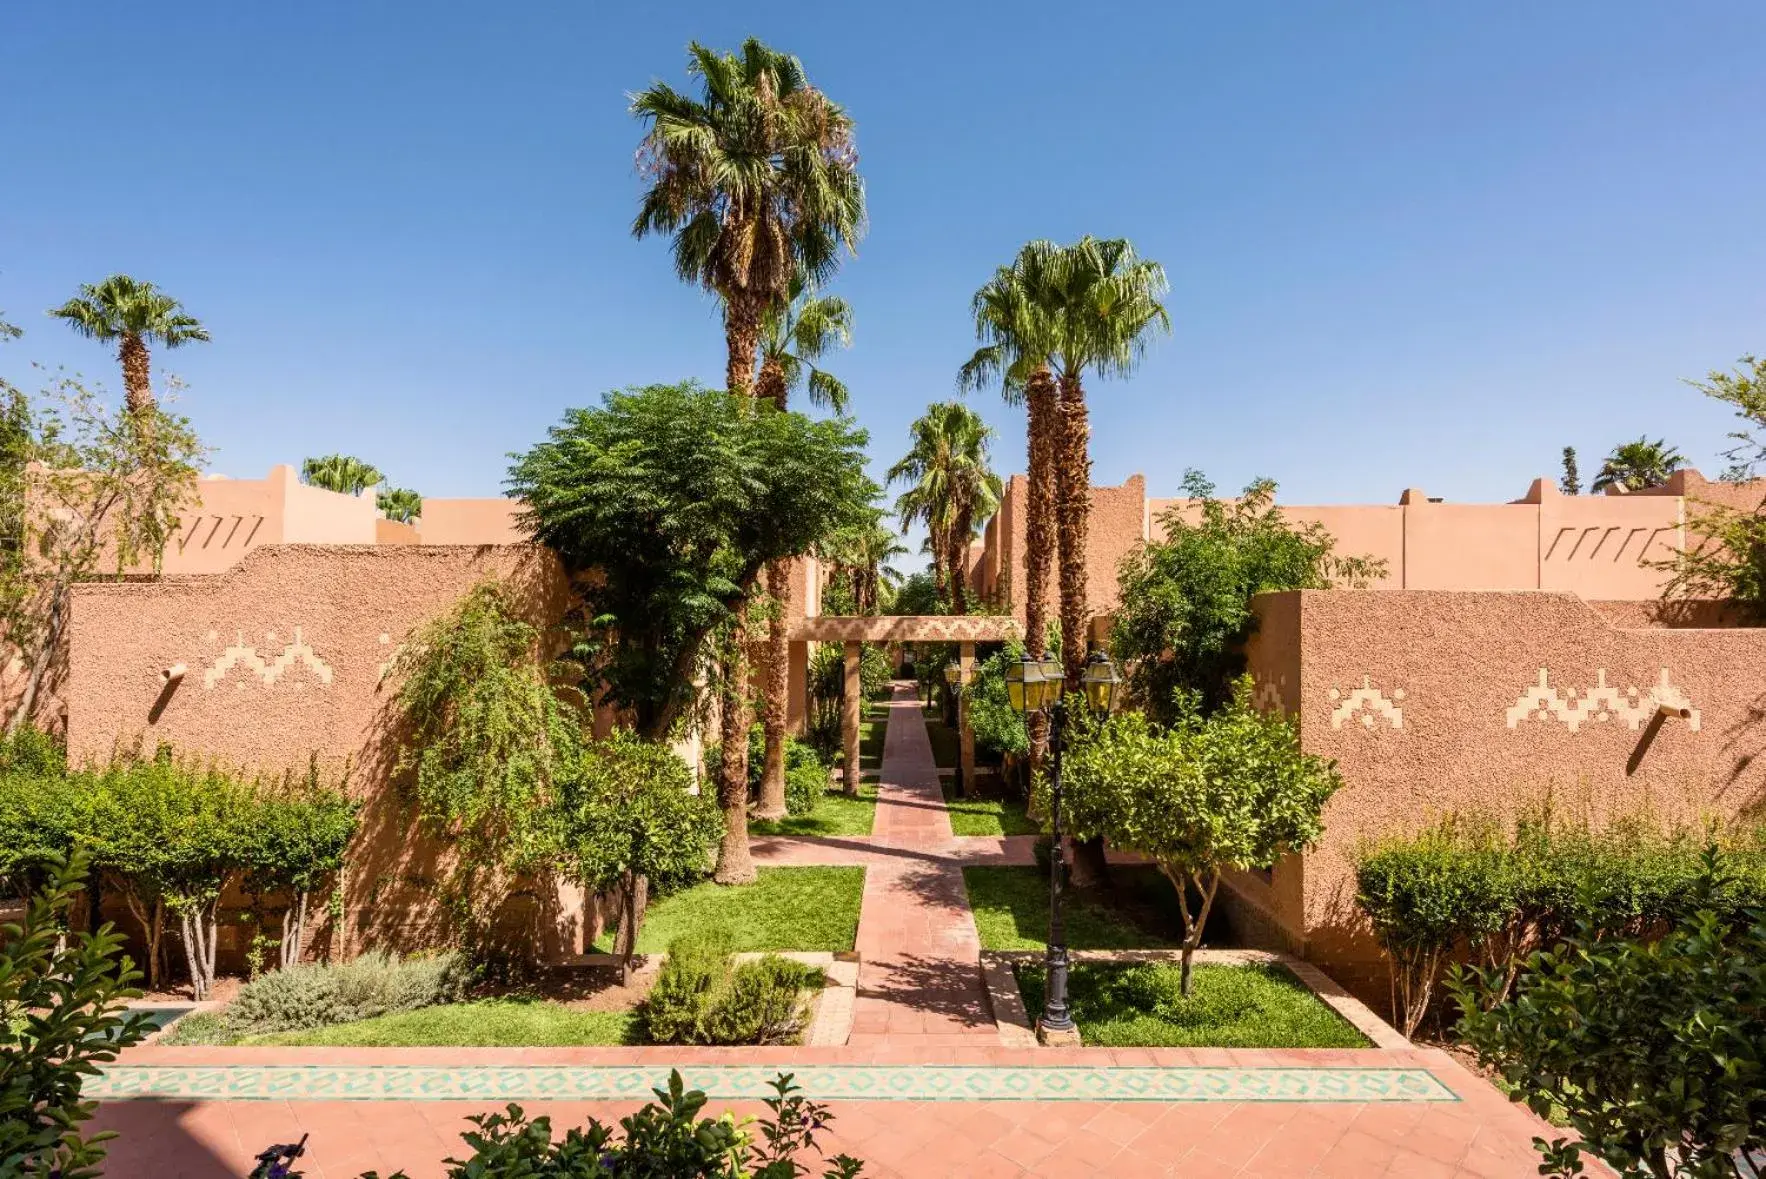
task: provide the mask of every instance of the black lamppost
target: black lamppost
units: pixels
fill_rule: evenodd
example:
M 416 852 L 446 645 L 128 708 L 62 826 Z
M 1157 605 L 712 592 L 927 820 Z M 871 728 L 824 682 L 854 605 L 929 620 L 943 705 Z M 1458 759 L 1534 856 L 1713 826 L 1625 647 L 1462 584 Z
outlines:
M 1041 712 L 1049 717 L 1051 856 L 1049 934 L 1046 955 L 1045 1009 L 1038 1023 L 1038 1038 L 1044 1043 L 1077 1043 L 1078 1035 L 1067 1004 L 1069 960 L 1065 941 L 1061 902 L 1065 862 L 1062 821 L 1062 761 L 1067 705 L 1063 694 L 1065 669 L 1051 652 L 1038 659 L 1026 652 L 1019 662 L 1007 667 L 1005 677 L 1010 706 L 1021 715 Z M 1080 684 L 1089 706 L 1099 713 L 1109 712 L 1122 677 L 1106 653 L 1094 649 L 1080 674 Z

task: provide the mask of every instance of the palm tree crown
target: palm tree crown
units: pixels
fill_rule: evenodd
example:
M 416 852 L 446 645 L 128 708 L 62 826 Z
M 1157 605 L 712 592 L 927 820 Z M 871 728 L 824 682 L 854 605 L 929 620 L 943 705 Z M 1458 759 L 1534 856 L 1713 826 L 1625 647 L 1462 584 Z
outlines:
M 422 495 L 415 490 L 406 488 L 388 488 L 377 493 L 376 506 L 385 519 L 397 522 L 412 523 L 419 519 L 422 513 Z
M 308 485 L 339 493 L 359 496 L 369 487 L 380 483 L 384 477 L 376 467 L 353 456 L 334 454 L 325 456 L 307 458 L 302 465 L 301 480 Z
M 936 573 L 947 577 L 954 611 L 966 613 L 968 547 L 978 524 L 996 512 L 1004 487 L 988 463 L 992 430 L 970 408 L 956 401 L 934 404 L 911 427 L 912 443 L 909 453 L 891 467 L 886 477 L 890 483 L 906 481 L 912 484 L 898 499 L 895 507 L 905 529 L 917 521 L 927 524 Z
M 1673 471 L 1685 466 L 1685 459 L 1673 448 L 1660 439 L 1652 441 L 1640 436 L 1637 440 L 1619 445 L 1609 454 L 1591 485 L 1593 491 L 1601 492 L 1614 487 L 1629 491 L 1637 491 L 1665 484 Z
M 649 184 L 633 226 L 634 236 L 671 233 L 677 274 L 717 293 L 724 303 L 728 352 L 727 383 L 732 392 L 749 389 L 760 320 L 768 308 L 787 299 L 794 275 L 813 287 L 825 284 L 837 267 L 841 247 L 854 248 L 864 225 L 864 199 L 850 117 L 808 82 L 801 61 L 750 37 L 737 55 L 717 51 L 690 43 L 688 72 L 701 80 L 701 96 L 697 100 L 659 81 L 631 98 L 631 111 L 649 126 L 638 152 L 638 167 Z
M 123 367 L 126 403 L 132 415 L 145 413 L 154 407 L 149 376 L 149 344 L 171 349 L 190 343 L 208 341 L 210 336 L 197 319 L 185 313 L 180 303 L 154 286 L 125 275 L 113 275 L 97 284 L 83 284 L 79 295 L 48 313 L 67 322 L 79 334 L 98 341 L 118 341 L 118 357 Z
M 783 410 L 790 393 L 806 385 L 811 403 L 844 414 L 849 397 L 845 384 L 813 363 L 837 347 L 850 347 L 852 336 L 852 311 L 844 298 L 818 295 L 806 287 L 800 277 L 792 279 L 788 301 L 770 306 L 763 317 L 760 344 L 761 365 L 755 395 L 771 400 Z

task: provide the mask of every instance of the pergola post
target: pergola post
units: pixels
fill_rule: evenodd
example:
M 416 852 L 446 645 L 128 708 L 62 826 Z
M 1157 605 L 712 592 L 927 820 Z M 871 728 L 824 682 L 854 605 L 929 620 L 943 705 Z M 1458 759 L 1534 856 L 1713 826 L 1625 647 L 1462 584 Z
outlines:
M 844 645 L 844 677 L 842 699 L 842 719 L 844 758 L 845 762 L 843 788 L 848 795 L 858 795 L 861 777 L 860 756 L 860 729 L 862 704 L 861 663 L 861 643 L 847 640 Z
M 966 693 L 959 691 L 958 703 L 959 751 L 959 781 L 962 793 L 966 798 L 975 794 L 975 751 L 974 736 L 970 722 Z M 959 643 L 959 682 L 965 689 L 972 678 L 976 645 L 971 640 Z

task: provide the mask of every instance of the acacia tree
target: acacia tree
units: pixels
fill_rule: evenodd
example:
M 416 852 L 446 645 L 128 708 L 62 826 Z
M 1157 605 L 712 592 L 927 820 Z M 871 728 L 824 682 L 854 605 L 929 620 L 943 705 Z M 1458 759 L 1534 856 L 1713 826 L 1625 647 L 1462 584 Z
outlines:
M 909 452 L 889 469 L 887 481 L 911 483 L 895 504 L 904 530 L 917 520 L 927 525 L 935 571 L 942 570 L 954 614 L 968 613 L 967 579 L 969 546 L 978 523 L 997 511 L 1003 484 L 988 462 L 992 429 L 972 410 L 958 401 L 935 403 L 910 426 L 911 444 Z
M 199 321 L 185 313 L 180 303 L 151 284 L 118 274 L 95 284 L 83 284 L 79 295 L 48 313 L 67 322 L 80 335 L 104 342 L 116 341 L 124 382 L 128 414 L 142 420 L 144 429 L 155 406 L 150 377 L 150 344 L 169 349 L 211 339 Z
M 851 340 L 851 310 L 843 298 L 816 295 L 799 277 L 793 277 L 787 301 L 771 305 L 763 317 L 760 351 L 761 365 L 754 393 L 785 411 L 790 393 L 806 386 L 811 403 L 845 414 L 848 397 L 846 385 L 814 363 L 835 347 L 848 347 Z M 786 740 L 789 642 L 783 606 L 788 593 L 789 562 L 773 561 L 765 568 L 766 587 L 773 605 L 768 624 L 768 650 L 763 669 L 763 702 L 764 748 L 758 816 L 774 820 L 785 815 L 785 744 Z
M 1217 500 L 1214 485 L 1197 471 L 1188 471 L 1182 485 L 1195 507 L 1178 507 L 1160 517 L 1165 539 L 1142 543 L 1123 558 L 1119 568 L 1119 606 L 1114 625 L 1111 649 L 1128 664 L 1130 685 L 1139 704 L 1158 721 L 1174 720 L 1180 692 L 1197 692 L 1205 709 L 1218 707 L 1230 699 L 1234 680 L 1245 670 L 1245 646 L 1257 622 L 1250 599 L 1266 591 L 1330 587 L 1339 584 L 1362 589 L 1385 572 L 1383 559 L 1335 556 L 1333 536 L 1315 521 L 1300 527 L 1289 521 L 1275 502 L 1276 485 L 1270 480 L 1254 480 L 1235 501 Z
M 614 892 L 619 898 L 620 923 L 613 950 L 622 960 L 622 982 L 629 981 L 630 966 L 652 885 L 689 881 L 704 871 L 723 825 L 716 802 L 694 790 L 693 771 L 674 752 L 661 744 L 643 741 L 628 731 L 616 729 L 606 740 L 589 745 L 566 778 L 561 803 L 561 852 L 565 872 L 591 893 Z
M 1285 854 L 1304 850 L 1322 834 L 1321 809 L 1343 782 L 1333 762 L 1301 751 L 1297 734 L 1285 717 L 1260 713 L 1252 707 L 1250 677 L 1243 677 L 1229 706 L 1206 716 L 1194 701 L 1169 728 L 1158 726 L 1142 712 L 1122 713 L 1081 728 L 1064 760 L 1064 804 L 1075 839 L 1105 839 L 1118 848 L 1141 852 L 1153 860 L 1176 889 L 1185 931 L 1182 947 L 1182 994 L 1191 995 L 1192 961 L 1225 869 L 1269 869 Z
M 745 606 L 748 587 L 768 562 L 806 554 L 834 534 L 863 520 L 876 488 L 864 474 L 865 433 L 844 419 L 817 421 L 687 382 L 608 393 L 598 409 L 576 409 L 512 466 L 507 486 L 525 504 L 521 527 L 553 550 L 576 579 L 582 602 L 583 630 L 577 653 L 599 702 L 630 711 L 636 731 L 647 740 L 663 740 L 698 700 L 697 682 L 709 666 L 708 641 L 719 629 L 732 626 Z M 747 838 L 746 728 L 736 743 L 725 739 L 717 789 L 727 823 L 715 877 L 726 884 L 754 879 Z

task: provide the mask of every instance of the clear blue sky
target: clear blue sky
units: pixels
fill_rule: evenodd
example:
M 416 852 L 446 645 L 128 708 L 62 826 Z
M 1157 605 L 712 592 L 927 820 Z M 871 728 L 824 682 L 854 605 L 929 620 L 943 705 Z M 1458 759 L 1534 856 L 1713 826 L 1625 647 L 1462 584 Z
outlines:
M 158 282 L 211 328 L 215 342 L 165 357 L 191 387 L 184 404 L 225 473 L 246 477 L 314 452 L 353 451 L 429 495 L 498 494 L 508 453 L 611 386 L 722 374 L 721 330 L 713 301 L 673 278 L 664 242 L 629 237 L 638 188 L 625 94 L 658 77 L 681 83 L 688 39 L 732 47 L 751 32 L 795 53 L 856 119 L 872 229 L 835 287 L 856 307 L 857 344 L 831 364 L 849 382 L 880 473 L 905 444 L 907 422 L 929 401 L 952 395 L 955 369 L 973 348 L 970 293 L 1027 238 L 1124 235 L 1170 270 L 1175 327 L 1133 379 L 1093 386 L 1095 480 L 1144 472 L 1157 495 L 1196 465 L 1230 488 L 1267 473 L 1291 502 L 1393 501 L 1407 484 L 1455 499 L 1512 499 L 1574 443 L 1587 474 L 1617 441 L 1660 434 L 1713 474 L 1730 416 L 1678 382 L 1766 347 L 1765 4 L 1708 2 L 1092 4 L 651 5 L 325 2 L 150 5 L 17 0 L 0 11 L 0 308 L 30 334 L 0 351 L 0 373 L 23 378 L 28 358 L 67 364 L 119 385 L 109 356 L 41 315 L 82 283 L 118 270 Z M 989 393 L 973 400 L 999 429 L 998 466 L 1023 469 L 1023 418 Z

